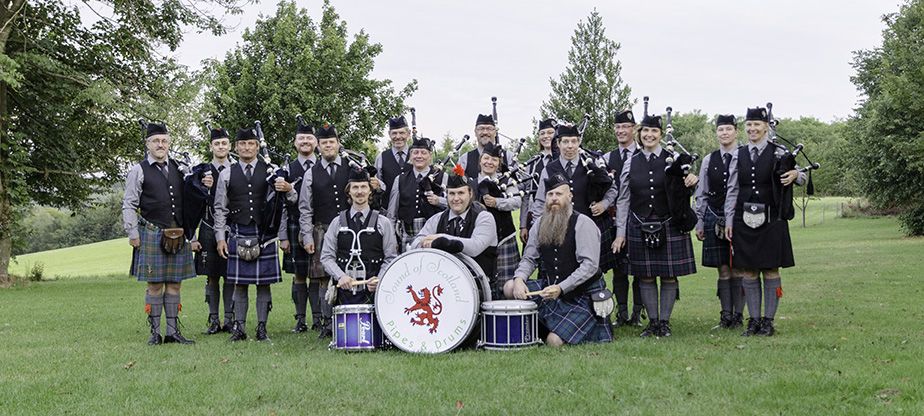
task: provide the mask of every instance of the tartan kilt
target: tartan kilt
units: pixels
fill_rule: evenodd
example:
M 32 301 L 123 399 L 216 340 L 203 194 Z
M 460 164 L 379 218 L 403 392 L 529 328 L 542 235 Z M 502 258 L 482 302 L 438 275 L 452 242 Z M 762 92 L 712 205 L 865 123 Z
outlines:
M 613 253 L 612 247 L 615 237 L 615 227 L 613 227 L 613 221 L 608 218 L 597 225 L 601 233 L 601 241 L 599 265 L 600 272 L 604 274 L 609 270 L 619 268 L 624 269 L 624 254 L 619 254 Z M 624 253 L 623 249 L 620 253 Z
M 329 227 L 329 224 L 323 224 L 317 223 L 313 225 L 312 233 L 312 237 L 315 244 L 315 255 L 311 256 L 308 267 L 308 278 L 322 278 L 328 276 L 320 262 L 320 255 L 322 248 L 324 237 Z
M 195 266 L 197 275 L 216 276 L 226 276 L 227 270 L 227 259 L 222 258 L 218 253 L 217 248 L 217 244 L 214 229 L 203 221 L 200 226 L 197 239 L 200 243 L 202 247 L 200 251 L 195 254 Z
M 287 235 L 290 247 L 290 253 L 283 253 L 283 268 L 284 272 L 299 275 L 307 275 L 313 255 L 308 253 L 300 242 L 299 234 L 301 230 L 297 218 L 294 222 L 290 217 L 287 226 Z
M 496 292 L 503 293 L 503 287 L 506 282 L 514 278 L 514 274 L 517 268 L 521 258 L 517 241 L 517 233 L 514 233 L 507 237 L 497 246 L 496 273 L 496 280 L 491 284 L 498 287 Z
M 257 225 L 247 225 L 231 224 L 228 242 L 228 267 L 226 281 L 231 284 L 242 285 L 261 285 L 282 282 L 278 254 L 278 247 L 276 243 L 272 243 L 261 249 L 260 255 L 255 261 L 246 261 L 240 258 L 236 251 L 238 238 L 258 238 Z
M 410 230 L 405 230 L 406 225 L 402 224 L 402 226 L 396 228 L 397 240 L 399 243 L 398 254 L 401 254 L 407 251 L 407 247 L 411 244 L 425 224 L 428 218 L 415 218 L 410 226 Z
M 562 339 L 565 343 L 574 344 L 585 342 L 610 342 L 613 338 L 611 326 L 608 317 L 599 317 L 594 314 L 590 293 L 605 288 L 604 279 L 598 278 L 584 292 L 567 298 L 561 296 L 557 299 L 552 301 L 543 301 L 537 294 L 531 298 L 538 304 L 538 316 L 539 322 Z M 541 290 L 550 283 L 544 279 L 536 279 L 525 282 L 529 291 Z
M 719 239 L 714 232 L 717 218 L 716 214 L 711 207 L 707 207 L 703 220 L 704 228 L 704 240 L 702 244 L 703 250 L 702 261 L 702 265 L 706 267 L 717 267 L 721 265 L 730 265 L 730 246 L 728 241 Z
M 641 221 L 635 214 L 629 215 L 627 236 L 628 254 L 631 275 L 646 277 L 677 277 L 696 273 L 695 262 L 690 232 L 681 233 L 672 221 L 663 221 L 662 227 L 664 231 L 665 239 L 660 247 L 650 250 L 645 244 L 641 227 Z M 646 220 L 652 222 L 662 220 L 655 215 Z
M 788 224 L 788 221 L 776 219 L 776 210 L 770 211 L 770 221 L 755 229 L 744 224 L 741 210 L 737 210 L 734 219 L 732 245 L 734 254 L 732 260 L 733 267 L 747 269 L 771 269 L 781 267 L 785 268 L 794 266 L 794 259 Z
M 140 246 L 133 249 L 132 262 L 129 273 L 138 280 L 150 283 L 179 282 L 196 276 L 193 261 L 193 256 L 189 244 L 185 244 L 182 250 L 176 254 L 166 254 L 160 247 L 161 230 L 153 225 L 145 224 L 138 227 L 140 238 Z

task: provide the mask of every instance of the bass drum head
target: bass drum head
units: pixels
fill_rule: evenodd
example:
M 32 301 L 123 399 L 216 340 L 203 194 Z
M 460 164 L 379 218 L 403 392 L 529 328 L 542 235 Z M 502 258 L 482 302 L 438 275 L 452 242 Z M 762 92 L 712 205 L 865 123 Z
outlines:
M 375 295 L 375 312 L 383 332 L 393 345 L 407 352 L 420 353 L 442 353 L 458 347 L 473 331 L 476 325 L 481 301 L 478 287 L 468 265 L 458 257 L 440 250 L 430 249 L 419 249 L 407 252 L 397 257 L 382 274 Z
M 461 253 L 459 253 L 454 255 L 463 262 L 468 267 L 472 274 L 478 287 L 481 296 L 482 302 L 492 301 L 492 292 L 489 280 L 478 263 L 472 258 Z

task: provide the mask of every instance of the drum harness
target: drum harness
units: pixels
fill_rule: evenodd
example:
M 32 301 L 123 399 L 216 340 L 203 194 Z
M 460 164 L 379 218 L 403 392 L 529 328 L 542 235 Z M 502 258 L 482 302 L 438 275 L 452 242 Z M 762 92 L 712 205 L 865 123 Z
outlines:
M 349 259 L 347 261 L 347 268 L 344 272 L 355 280 L 351 290 L 354 295 L 359 291 L 365 288 L 365 284 L 354 284 L 366 281 L 366 267 L 361 258 L 362 251 L 360 242 L 359 235 L 363 233 L 375 234 L 378 217 L 375 212 L 370 212 L 371 217 L 367 227 L 357 232 L 352 229 L 346 224 L 342 225 L 338 230 L 339 233 L 346 232 L 352 234 L 352 240 Z M 337 282 L 332 274 L 326 297 L 328 302 L 332 306 L 337 304 Z

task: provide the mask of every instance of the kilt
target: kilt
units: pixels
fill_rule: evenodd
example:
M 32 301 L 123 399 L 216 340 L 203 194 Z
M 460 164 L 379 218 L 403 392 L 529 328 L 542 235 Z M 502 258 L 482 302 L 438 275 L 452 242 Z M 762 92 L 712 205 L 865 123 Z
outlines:
M 160 246 L 161 229 L 148 223 L 138 227 L 140 236 L 140 246 L 133 249 L 132 262 L 129 273 L 140 281 L 151 283 L 161 283 L 165 282 L 176 283 L 196 276 L 193 261 L 193 256 L 189 244 L 185 245 L 179 253 L 173 255 L 164 253 Z
M 608 318 L 599 317 L 594 313 L 590 296 L 590 292 L 599 290 L 605 287 L 604 279 L 598 278 L 587 290 L 572 297 L 560 297 L 553 301 L 544 301 L 537 295 L 532 298 L 538 304 L 538 318 L 540 323 L 567 343 L 572 344 L 584 342 L 608 342 L 613 340 L 611 327 Z M 548 281 L 544 279 L 536 279 L 525 282 L 529 292 L 539 290 L 547 286 Z
M 500 242 L 497 247 L 496 272 L 496 280 L 491 284 L 497 286 L 495 292 L 503 294 L 503 286 L 507 281 L 512 280 L 521 258 L 517 241 L 517 233 L 513 233 Z
M 704 238 L 703 245 L 702 265 L 708 267 L 717 267 L 721 265 L 730 265 L 730 246 L 728 241 L 719 239 L 714 232 L 717 217 L 712 208 L 707 206 L 703 221 L 704 225 Z
M 737 210 L 734 219 L 732 245 L 734 254 L 732 260 L 733 267 L 747 269 L 771 269 L 781 267 L 794 267 L 794 260 L 789 230 L 787 221 L 776 219 L 777 211 L 768 209 L 771 220 L 756 229 L 751 228 L 743 223 L 742 210 Z
M 198 240 L 202 246 L 201 250 L 195 254 L 195 262 L 196 274 L 210 276 L 226 276 L 227 272 L 227 259 L 222 258 L 218 253 L 214 229 L 209 225 L 203 221 L 199 229 L 198 236 Z
M 619 268 L 624 270 L 626 268 L 624 264 L 624 251 L 621 251 L 619 255 L 613 253 L 612 246 L 615 236 L 615 228 L 611 219 L 607 218 L 598 225 L 601 233 L 601 243 L 599 265 L 600 272 L 605 273 L 609 270 Z
M 308 268 L 308 278 L 322 278 L 328 276 L 321 265 L 320 258 L 320 253 L 322 248 L 324 237 L 329 227 L 329 224 L 319 224 L 317 223 L 313 225 L 312 235 L 315 245 L 315 255 L 310 257 Z
M 655 249 L 649 249 L 645 244 L 641 227 L 641 220 L 631 212 L 628 221 L 627 239 L 630 275 L 642 277 L 677 277 L 696 273 L 694 253 L 692 247 L 692 241 L 689 232 L 681 233 L 670 220 L 664 221 L 654 215 L 645 221 L 663 221 L 663 227 L 665 238 L 661 246 Z
M 410 230 L 405 230 L 406 225 L 402 224 L 400 227 L 396 227 L 397 239 L 399 243 L 398 254 L 402 254 L 403 252 L 407 251 L 407 247 L 411 244 L 425 224 L 428 218 L 415 218 L 410 226 Z
M 272 243 L 262 249 L 258 258 L 253 261 L 246 261 L 241 259 L 236 252 L 238 238 L 258 238 L 258 231 L 256 225 L 247 225 L 231 224 L 228 242 L 228 259 L 227 282 L 238 285 L 260 285 L 277 283 L 282 281 L 278 256 L 278 244 Z
M 300 275 L 307 275 L 313 255 L 308 253 L 300 243 L 299 235 L 301 230 L 298 221 L 293 221 L 290 217 L 287 226 L 287 235 L 290 246 L 290 253 L 283 253 L 283 269 L 286 273 L 290 273 Z

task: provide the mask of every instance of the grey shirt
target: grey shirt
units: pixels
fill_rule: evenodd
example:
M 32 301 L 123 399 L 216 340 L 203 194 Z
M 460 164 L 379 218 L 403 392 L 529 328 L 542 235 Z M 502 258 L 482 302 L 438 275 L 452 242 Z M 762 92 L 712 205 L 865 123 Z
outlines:
M 346 274 L 337 263 L 336 258 L 336 254 L 338 247 L 337 241 L 340 227 L 340 215 L 337 215 L 332 221 L 325 235 L 320 256 L 320 262 L 324 269 L 328 274 L 336 279 Z M 376 212 L 378 218 L 376 226 L 376 230 L 382 235 L 384 256 L 380 271 L 384 271 L 387 267 L 397 256 L 395 230 L 392 222 L 386 217 L 381 215 Z M 370 213 L 370 208 L 368 206 L 361 211 L 364 222 Z M 356 208 L 350 207 L 348 214 L 351 219 L 356 213 Z M 367 276 L 370 278 L 375 276 Z
M 479 256 L 486 248 L 497 245 L 497 238 L 495 222 L 493 216 L 486 211 L 481 211 L 476 217 L 473 231 L 470 238 L 466 238 L 448 235 L 445 235 L 446 238 L 461 241 L 464 247 L 462 253 L 471 257 Z M 425 237 L 437 233 L 437 229 L 440 218 L 444 213 L 448 212 L 448 221 L 458 217 L 464 218 L 468 213 L 468 209 L 460 215 L 456 215 L 451 209 L 434 215 L 428 219 L 424 226 L 411 244 L 412 249 L 421 248 L 421 240 Z
M 598 271 L 598 261 L 600 257 L 600 241 L 601 235 L 599 229 L 590 218 L 580 213 L 575 225 L 576 258 L 580 266 L 564 280 L 559 285 L 563 293 L 567 293 L 588 280 Z M 514 274 L 514 278 L 528 279 L 538 265 L 539 251 L 539 224 L 534 222 L 534 226 L 530 229 L 529 234 L 522 258 Z
M 123 225 L 129 239 L 136 239 L 140 238 L 140 233 L 138 229 L 138 211 L 144 178 L 144 173 L 139 163 L 134 165 L 129 171 L 126 180 L 122 207 Z M 152 165 L 157 161 L 149 154 L 146 159 Z M 172 168 L 168 158 L 165 162 L 168 162 L 165 167 L 167 172 Z
M 496 197 L 496 208 L 501 211 L 514 211 L 521 208 L 521 196 L 513 196 L 511 197 Z M 488 177 L 480 173 L 478 176 L 476 183 L 479 183 Z M 501 175 L 497 173 L 490 176 L 490 178 L 499 179 Z M 509 186 L 511 182 L 508 178 L 501 180 Z M 506 190 L 503 195 L 507 195 Z M 513 187 L 511 188 L 515 189 L 517 188 Z
M 249 163 L 239 162 L 232 165 L 230 169 L 226 169 L 220 174 L 218 179 L 214 204 L 215 217 L 214 218 L 214 228 L 216 237 L 216 241 L 226 241 L 226 234 L 228 230 L 227 219 L 229 212 L 228 206 L 229 202 L 227 191 L 232 169 L 240 169 L 243 173 L 245 170 L 244 165 L 249 165 L 255 168 L 257 164 L 256 158 Z M 277 237 L 282 241 L 288 240 L 287 231 L 287 215 L 283 214 L 277 232 Z M 289 203 L 293 203 L 297 200 L 298 196 L 294 188 L 285 194 Z M 262 198 L 265 196 L 258 196 Z
M 392 222 L 396 222 L 400 199 L 400 183 L 401 175 L 396 176 L 391 189 L 393 190 L 390 194 L 387 209 L 387 216 Z M 445 208 L 448 206 L 446 196 L 437 196 L 438 200 L 437 207 L 441 208 Z M 428 166 L 424 171 L 418 172 L 413 169 L 408 173 L 415 175 L 420 174 L 424 176 L 429 175 L 433 168 Z M 448 181 L 448 175 L 443 174 L 440 185 L 445 191 Z
M 616 202 L 616 211 L 617 233 L 616 237 L 626 237 L 627 222 L 628 218 L 630 202 L 629 179 L 629 173 L 632 161 L 634 159 L 631 155 L 625 162 L 620 177 L 619 193 Z M 659 158 L 663 148 L 659 144 L 653 152 L 649 152 L 642 148 L 638 154 L 638 157 L 643 157 L 647 159 L 652 154 Z
M 695 227 L 696 230 L 702 230 L 704 226 L 703 221 L 707 208 L 706 197 L 711 190 L 709 186 L 707 175 L 711 159 L 712 153 L 708 153 L 703 159 L 701 163 L 701 168 L 699 174 L 699 182 L 694 197 L 695 205 L 695 209 L 698 221 Z M 723 160 L 725 154 L 732 154 L 732 160 L 736 160 L 734 156 L 737 152 L 737 147 L 727 151 L 720 148 L 719 150 Z M 724 213 L 715 213 L 718 215 L 724 215 Z
M 303 178 L 300 191 L 298 195 L 298 208 L 300 212 L 300 222 L 301 244 L 304 245 L 310 243 L 314 243 L 312 232 L 313 228 L 313 197 L 311 192 L 313 179 L 313 169 L 308 169 Z M 331 163 L 325 159 L 321 158 L 320 162 L 323 169 L 327 170 L 329 165 L 333 163 L 336 167 L 338 171 L 345 166 L 340 157 L 339 154 Z M 347 192 L 344 188 L 343 192 Z
M 729 173 L 727 184 L 725 207 L 726 227 L 732 227 L 733 225 L 735 210 L 739 192 L 739 188 L 737 166 L 737 161 L 739 154 L 744 150 L 746 157 L 750 157 L 751 148 L 756 148 L 759 156 L 769 144 L 768 140 L 764 139 L 758 144 L 749 143 L 748 145 L 740 147 L 732 153 L 732 158 L 730 162 Z M 806 183 L 806 176 L 804 172 L 800 172 L 793 184 L 801 186 Z M 784 155 L 786 151 L 773 145 L 773 148 L 777 154 Z M 800 169 L 797 164 L 796 169 Z
M 626 162 L 630 159 L 638 147 L 634 141 L 627 147 L 619 147 L 603 155 L 603 159 L 604 163 L 607 163 L 614 152 L 621 158 L 622 149 L 627 149 L 626 158 Z M 613 186 L 607 191 L 603 200 L 599 202 L 606 208 L 608 208 L 614 204 L 619 192 L 619 188 L 616 184 L 617 180 L 614 180 Z M 618 179 L 622 172 L 614 172 L 615 179 Z

